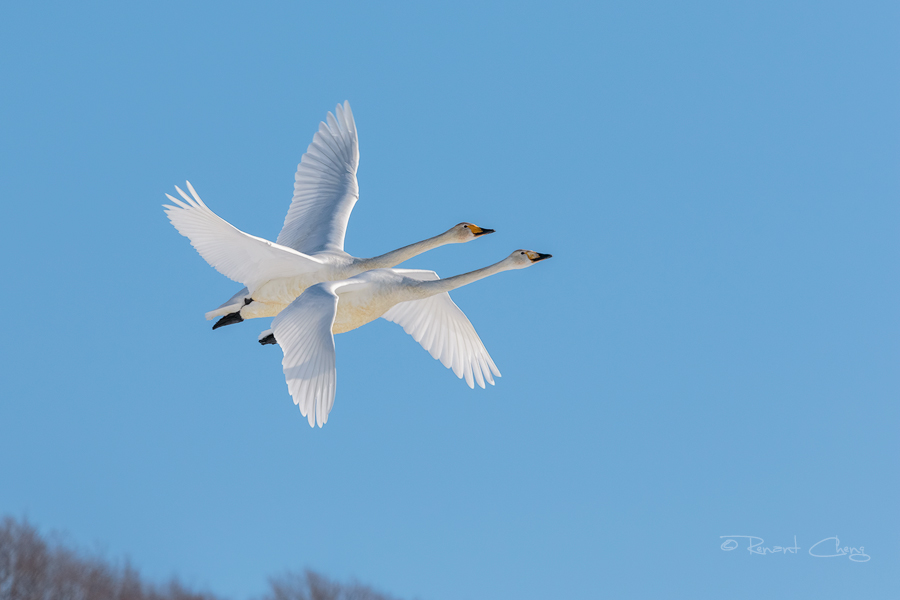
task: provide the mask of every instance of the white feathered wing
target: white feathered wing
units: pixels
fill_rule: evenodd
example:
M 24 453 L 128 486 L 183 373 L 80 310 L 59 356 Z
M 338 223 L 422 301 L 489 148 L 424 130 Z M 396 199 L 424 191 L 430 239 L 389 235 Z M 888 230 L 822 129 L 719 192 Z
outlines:
M 444 292 L 427 298 L 399 303 L 384 313 L 383 318 L 397 324 L 436 359 L 460 378 L 464 378 L 471 389 L 476 381 L 480 387 L 485 388 L 485 381 L 494 386 L 493 375 L 501 375 L 471 323 L 450 297 L 449 293 Z M 398 273 L 413 279 L 429 281 L 440 279 L 435 272 L 425 270 L 393 269 Z
M 294 401 L 311 426 L 317 425 L 321 427 L 325 424 L 334 401 L 336 386 L 335 347 L 332 329 L 337 309 L 338 297 L 333 291 L 335 282 L 313 285 L 273 319 L 272 330 L 284 354 L 282 365 L 289 391 Z
M 183 201 L 165 194 L 176 206 L 164 205 L 165 212 L 175 228 L 190 241 L 192 245 L 207 262 L 223 275 L 247 286 L 250 292 L 270 280 L 282 277 L 290 277 L 320 269 L 323 264 L 321 260 L 261 238 L 242 232 L 217 215 L 205 205 L 189 182 L 186 183 L 191 196 L 175 186 Z
M 345 234 L 351 212 L 360 195 L 356 175 L 359 163 L 359 147 L 356 126 L 349 103 L 345 101 L 343 105 L 337 104 L 335 114 L 327 113 L 326 122 L 321 122 L 312 142 L 303 156 L 295 174 L 294 196 L 276 243 L 310 254 L 329 251 L 343 251 Z

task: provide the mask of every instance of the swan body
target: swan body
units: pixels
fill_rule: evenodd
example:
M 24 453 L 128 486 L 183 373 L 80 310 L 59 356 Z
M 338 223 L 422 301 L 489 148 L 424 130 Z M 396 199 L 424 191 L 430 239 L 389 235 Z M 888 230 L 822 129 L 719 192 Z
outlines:
M 225 276 L 246 286 L 218 308 L 205 314 L 207 319 L 223 317 L 213 328 L 251 318 L 275 316 L 310 286 L 326 281 L 343 280 L 372 269 L 392 267 L 425 251 L 447 244 L 467 242 L 494 231 L 463 222 L 439 235 L 372 258 L 357 258 L 343 251 L 345 233 L 350 214 L 359 196 L 356 174 L 359 162 L 358 135 L 349 103 L 345 102 L 327 115 L 302 158 L 295 176 L 294 196 L 281 231 L 274 243 L 238 230 L 207 207 L 188 181 L 188 194 L 176 186 L 180 199 L 166 194 L 172 205 L 164 205 L 167 216 L 179 233 L 189 238 L 193 246 L 208 263 Z
M 324 424 L 333 405 L 336 386 L 335 350 L 333 335 L 358 328 L 380 317 L 398 324 L 437 359 L 473 388 L 476 381 L 482 389 L 500 373 L 468 319 L 450 298 L 448 291 L 502 271 L 527 267 L 552 255 L 518 249 L 500 263 L 458 276 L 440 280 L 434 271 L 399 269 L 378 269 L 368 271 L 345 280 L 319 283 L 310 287 L 275 318 L 270 329 L 260 335 L 261 344 L 278 343 L 284 352 L 282 365 L 290 393 L 311 426 Z

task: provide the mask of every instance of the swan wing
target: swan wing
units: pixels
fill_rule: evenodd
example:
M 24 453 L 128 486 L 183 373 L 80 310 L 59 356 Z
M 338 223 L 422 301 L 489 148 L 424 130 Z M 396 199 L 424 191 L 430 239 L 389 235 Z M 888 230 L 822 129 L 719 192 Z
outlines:
M 306 416 L 311 427 L 317 424 L 320 428 L 325 424 L 334 401 L 336 383 L 335 348 L 332 330 L 339 298 L 335 293 L 333 283 L 315 285 L 307 289 L 285 309 L 274 318 L 271 329 L 284 354 L 282 365 L 288 388 L 294 402 L 299 408 L 302 415 Z
M 385 313 L 382 317 L 399 325 L 436 359 L 460 378 L 464 378 L 471 389 L 476 381 L 480 387 L 485 388 L 485 381 L 494 385 L 492 374 L 499 377 L 500 373 L 469 320 L 450 297 L 449 293 L 444 292 L 427 298 L 399 303 Z M 418 280 L 435 280 L 439 278 L 435 272 L 422 270 L 393 269 L 400 274 Z
M 302 157 L 295 176 L 294 196 L 276 243 L 310 254 L 329 251 L 343 251 L 346 228 L 352 209 L 359 197 L 358 183 L 356 177 L 359 161 L 358 137 L 354 119 L 349 103 L 345 101 L 343 105 L 338 104 L 334 114 L 328 113 L 326 122 L 321 122 L 312 142 Z
M 176 186 L 181 199 L 165 194 L 174 205 L 164 205 L 165 212 L 175 228 L 190 241 L 192 245 L 205 260 L 218 271 L 230 279 L 244 284 L 251 290 L 272 279 L 290 277 L 320 269 L 323 264 L 321 260 L 255 236 L 242 232 L 217 215 L 206 206 L 188 181 L 190 196 Z

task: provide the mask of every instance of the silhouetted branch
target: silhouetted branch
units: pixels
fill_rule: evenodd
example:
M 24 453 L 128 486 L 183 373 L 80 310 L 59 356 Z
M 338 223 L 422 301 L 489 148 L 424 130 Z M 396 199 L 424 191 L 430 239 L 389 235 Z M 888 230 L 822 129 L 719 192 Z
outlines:
M 307 569 L 302 575 L 295 572 L 289 572 L 281 576 L 269 580 L 271 591 L 260 600 L 396 600 L 395 598 L 377 592 L 371 588 L 354 582 L 350 584 L 339 584 Z
M 118 568 L 97 557 L 85 556 L 60 544 L 47 543 L 27 521 L 17 521 L 6 516 L 0 524 L 0 600 L 224 600 L 212 594 L 190 591 L 175 578 L 161 586 L 143 582 L 137 570 L 127 562 Z M 396 600 L 359 583 L 341 584 L 330 580 L 308 569 L 302 575 L 290 572 L 270 580 L 270 591 L 259 600 Z

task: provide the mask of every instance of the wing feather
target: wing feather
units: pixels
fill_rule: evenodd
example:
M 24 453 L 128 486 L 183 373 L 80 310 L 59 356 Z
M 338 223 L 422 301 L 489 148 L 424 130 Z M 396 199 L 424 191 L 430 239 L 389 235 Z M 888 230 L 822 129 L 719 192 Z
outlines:
M 189 239 L 192 245 L 205 260 L 218 271 L 231 279 L 247 286 L 251 292 L 262 283 L 281 277 L 290 277 L 320 269 L 323 265 L 322 261 L 292 249 L 246 233 L 239 230 L 217 215 L 205 205 L 188 181 L 189 195 L 176 186 L 181 199 L 165 194 L 174 205 L 164 205 L 165 212 L 173 225 L 181 234 Z
M 286 216 L 283 228 L 275 242 L 308 254 L 331 251 L 343 251 L 346 228 L 352 209 L 359 197 L 358 184 L 356 176 L 359 160 L 358 135 L 349 102 L 336 106 L 336 116 L 329 111 L 325 122 L 321 122 L 312 142 L 303 156 L 296 172 L 293 200 Z
M 442 293 L 427 298 L 399 303 L 382 315 L 386 320 L 396 323 L 437 360 L 473 388 L 475 383 L 484 388 L 486 383 L 495 384 L 491 373 L 499 377 L 499 372 L 475 330 L 465 315 L 452 300 L 448 293 Z M 420 280 L 434 280 L 439 278 L 433 271 L 394 269 L 403 275 Z
M 333 404 L 336 384 L 335 349 L 332 329 L 337 308 L 338 297 L 333 290 L 333 283 L 315 285 L 306 290 L 273 320 L 272 330 L 284 354 L 282 365 L 288 387 L 294 402 L 308 421 L 311 427 L 324 425 Z

